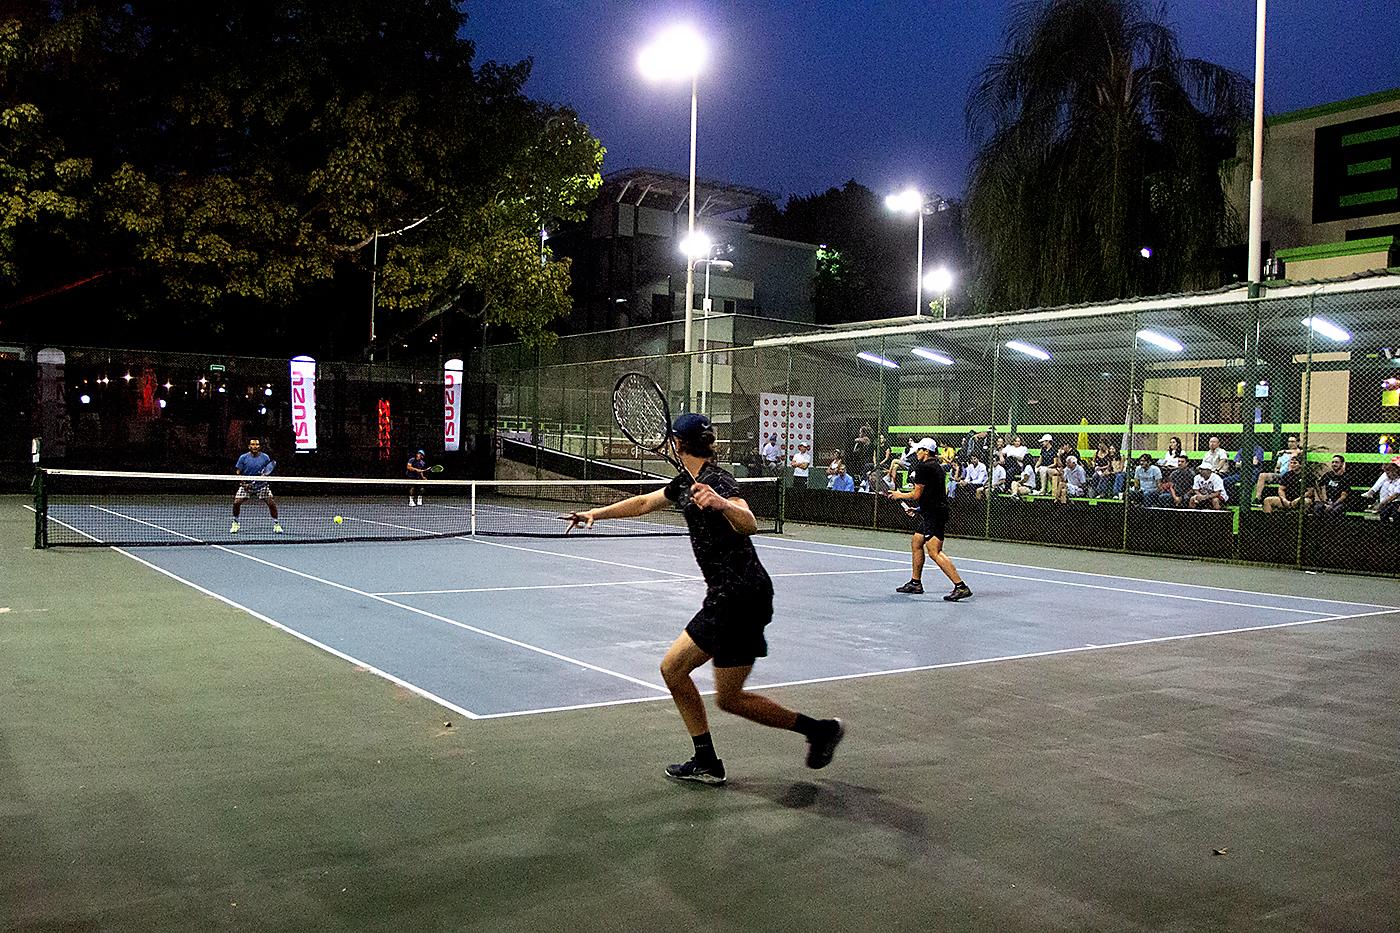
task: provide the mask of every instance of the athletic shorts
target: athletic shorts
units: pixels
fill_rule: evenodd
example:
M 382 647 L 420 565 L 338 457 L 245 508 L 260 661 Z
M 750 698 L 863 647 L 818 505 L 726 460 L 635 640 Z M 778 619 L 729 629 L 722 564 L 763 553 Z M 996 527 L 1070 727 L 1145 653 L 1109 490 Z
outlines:
M 767 648 L 764 630 L 773 615 L 772 593 L 759 593 L 750 595 L 731 597 L 722 601 L 707 597 L 702 608 L 687 625 L 686 632 L 699 648 L 711 656 L 715 667 L 738 667 L 752 665 L 757 658 L 766 656 Z
M 239 485 L 235 494 L 235 501 L 241 501 L 252 498 L 263 500 L 274 498 L 269 484 L 265 482 L 256 482 Z
M 930 511 L 921 511 L 915 515 L 916 523 L 915 533 L 921 535 L 926 539 L 932 537 L 942 540 L 945 536 L 945 529 L 948 513 L 943 510 L 934 510 Z

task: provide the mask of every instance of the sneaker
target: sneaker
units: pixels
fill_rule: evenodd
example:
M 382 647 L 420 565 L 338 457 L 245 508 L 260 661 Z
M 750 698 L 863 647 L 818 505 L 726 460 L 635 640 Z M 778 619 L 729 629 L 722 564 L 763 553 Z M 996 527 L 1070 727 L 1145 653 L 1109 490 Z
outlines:
M 971 597 L 973 594 L 969 587 L 964 582 L 956 584 L 951 592 L 943 597 L 944 601 L 954 602 Z
M 274 533 L 279 534 L 283 534 L 283 529 L 280 523 L 274 523 L 273 529 Z
M 411 497 L 408 502 L 408 506 L 413 508 L 416 504 L 415 502 Z
M 900 587 L 896 588 L 896 592 L 906 594 L 923 594 L 924 590 L 921 581 L 911 579 L 910 581 Z
M 236 534 L 240 529 L 240 525 L 238 521 L 233 521 L 230 527 L 230 534 Z
M 666 774 L 673 779 L 698 782 L 717 786 L 726 783 L 726 778 L 722 760 L 716 759 L 712 762 L 703 764 L 693 758 L 685 763 L 671 765 L 666 768 Z
M 421 497 L 419 497 L 416 504 L 418 506 L 423 506 L 423 501 Z
M 806 761 L 807 768 L 820 769 L 825 767 L 832 761 L 837 747 L 844 737 L 846 731 L 842 720 L 836 719 L 830 721 L 834 725 L 824 739 L 810 741 Z

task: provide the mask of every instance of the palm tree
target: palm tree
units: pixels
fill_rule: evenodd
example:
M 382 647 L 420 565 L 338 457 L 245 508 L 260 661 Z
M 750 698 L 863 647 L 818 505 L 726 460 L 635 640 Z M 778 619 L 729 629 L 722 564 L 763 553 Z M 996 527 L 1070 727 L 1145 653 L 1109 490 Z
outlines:
M 1213 286 L 1216 248 L 1233 236 L 1239 224 L 1227 206 L 1223 185 L 1226 163 L 1236 156 L 1236 135 L 1244 125 L 1249 84 L 1242 76 L 1208 62 L 1184 57 L 1161 9 L 1149 11 L 1141 0 L 1033 0 L 1014 9 L 1004 51 L 983 71 L 969 98 L 966 114 L 970 136 L 977 145 L 965 210 L 967 237 L 977 267 L 978 303 L 983 310 L 999 311 Z M 1145 244 L 1154 250 L 1150 263 L 1138 254 Z

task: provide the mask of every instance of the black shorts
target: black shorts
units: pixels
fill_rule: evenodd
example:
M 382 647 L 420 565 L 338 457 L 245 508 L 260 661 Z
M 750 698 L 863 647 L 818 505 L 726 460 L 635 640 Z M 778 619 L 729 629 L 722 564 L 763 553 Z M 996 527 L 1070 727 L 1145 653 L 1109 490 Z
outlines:
M 921 511 L 916 515 L 916 524 L 915 533 L 927 539 L 931 537 L 941 540 L 945 537 L 945 530 L 948 514 L 947 510 L 935 510 L 931 512 Z
M 711 656 L 715 667 L 738 667 L 752 665 L 757 658 L 767 656 L 767 647 L 763 629 L 772 620 L 772 593 L 756 593 L 720 600 L 707 597 L 701 609 L 689 622 L 685 631 L 700 649 Z

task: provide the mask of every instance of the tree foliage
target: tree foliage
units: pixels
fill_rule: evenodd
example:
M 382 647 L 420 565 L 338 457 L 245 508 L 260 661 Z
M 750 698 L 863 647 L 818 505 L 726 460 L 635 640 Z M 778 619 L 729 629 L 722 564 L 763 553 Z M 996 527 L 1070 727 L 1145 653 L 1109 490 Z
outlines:
M 1013 15 L 1004 51 L 984 70 L 966 105 L 969 132 L 978 144 L 966 204 L 967 235 L 975 263 L 979 305 L 993 311 L 1121 297 L 1213 285 L 1216 248 L 1233 235 L 1238 220 L 1230 215 L 1222 188 L 1226 164 L 1235 155 L 1236 135 L 1246 115 L 1248 83 L 1237 74 L 1207 62 L 1184 57 L 1161 11 L 1149 10 L 1141 0 L 1039 0 L 1021 5 Z M 1151 262 L 1144 262 L 1137 252 L 1146 244 L 1154 250 Z
M 7 195 L 0 221 L 0 285 L 16 297 L 106 271 L 120 280 L 119 301 L 134 321 L 215 330 L 254 312 L 264 330 L 294 316 L 365 339 L 367 328 L 344 324 L 343 308 L 367 305 L 372 256 L 378 246 L 378 305 L 387 317 L 415 321 L 453 309 L 479 315 L 533 340 L 569 308 L 567 262 L 542 261 L 535 233 L 545 219 L 576 219 L 600 183 L 601 147 L 569 109 L 533 102 L 522 91 L 530 66 L 473 65 L 473 44 L 461 37 L 466 15 L 454 0 L 344 0 L 336 4 L 283 0 L 223 4 L 158 0 L 32 0 L 0 22 L 0 172 Z

